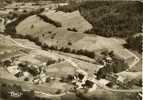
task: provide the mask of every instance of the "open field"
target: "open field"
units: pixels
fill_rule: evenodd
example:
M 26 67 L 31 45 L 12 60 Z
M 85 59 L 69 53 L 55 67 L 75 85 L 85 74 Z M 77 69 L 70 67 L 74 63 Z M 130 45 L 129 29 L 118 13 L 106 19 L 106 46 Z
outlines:
M 133 62 L 135 58 L 134 56 L 130 54 L 130 51 L 124 48 L 123 45 L 126 42 L 122 39 L 116 38 L 107 38 L 96 35 L 97 36 L 93 35 L 89 35 L 88 37 L 88 35 L 78 41 L 72 45 L 72 48 L 81 49 L 85 49 L 90 51 L 94 51 L 95 53 L 99 54 L 104 50 L 114 51 L 115 52 L 113 53 L 121 58 L 125 59 L 125 60 L 129 65 L 133 63 L 131 62 Z
M 38 37 L 41 42 L 50 45 L 66 46 L 67 46 L 68 42 L 75 42 L 83 37 L 83 35 L 81 34 L 77 34 L 76 32 L 72 32 L 62 29 L 57 28 L 54 26 L 46 22 L 42 21 L 42 19 L 41 19 L 35 15 L 33 16 L 32 16 L 26 19 L 22 22 L 16 27 L 18 35 L 20 32 L 20 34 L 25 35 L 32 35 L 30 36 L 34 35 L 34 37 Z M 47 28 L 48 27 L 50 28 Z
M 97 51 L 102 49 L 106 49 L 106 48 L 110 50 L 113 50 L 118 51 L 116 50 L 120 49 L 118 50 L 123 49 L 122 44 L 126 43 L 125 42 L 125 41 L 121 39 L 111 38 L 106 38 L 99 36 L 93 35 L 89 36 L 91 35 L 87 36 L 89 35 L 85 36 L 83 39 L 81 39 L 73 45 L 76 49 L 76 46 L 78 49 L 78 47 L 80 48 L 89 49 L 90 51 L 95 50 L 96 51 L 97 49 Z M 82 46 L 80 47 L 78 46 Z
M 62 24 L 62 28 L 66 29 L 69 28 L 73 28 L 77 29 L 78 32 L 82 32 L 82 33 L 86 31 L 87 30 L 88 30 L 92 29 L 92 25 L 82 17 L 79 11 L 75 11 L 70 13 L 65 13 L 61 11 L 56 12 L 54 11 L 50 11 L 48 12 L 44 12 L 41 14 L 45 15 L 50 18 L 61 23 Z
M 15 84 L 20 85 L 24 90 L 28 90 L 32 89 L 36 91 L 41 91 L 48 94 L 48 93 L 55 94 L 56 91 L 62 88 L 63 90 L 63 88 L 67 88 L 66 84 L 67 85 L 68 84 L 63 83 L 59 83 L 59 84 L 55 86 L 56 85 L 54 84 L 59 82 L 54 82 L 47 84 L 38 85 L 34 85 L 30 83 L 25 82 L 16 80 L 12 80 L 3 78 L 0 78 L 0 84 L 4 83 L 12 85 Z M 70 85 L 69 86 L 70 88 Z
M 12 41 L 11 41 L 10 37 L 6 37 L 2 35 L 0 35 L 0 60 L 3 60 L 8 58 L 9 60 L 9 58 L 14 56 L 23 55 L 23 52 L 20 50 L 22 50 L 25 51 L 23 50 L 27 51 L 29 50 L 23 49 L 23 48 L 18 46 Z
M 124 77 L 127 81 L 136 80 L 134 79 L 141 80 L 142 78 L 142 72 L 124 72 L 126 71 L 118 73 L 119 76 Z
M 62 62 L 60 63 L 48 66 L 47 71 L 48 75 L 54 77 L 58 77 L 56 78 L 61 77 L 65 77 L 70 74 L 70 75 L 74 75 L 76 70 L 72 65 L 67 62 Z M 56 73 L 56 74 L 55 75 L 55 73 Z
M 125 100 L 123 99 L 127 100 L 130 100 L 135 99 L 133 100 L 138 100 L 136 96 L 136 93 L 124 93 L 114 92 L 110 92 L 105 90 L 99 89 L 97 89 L 97 90 L 93 92 L 86 95 L 84 96 L 86 97 L 99 100 L 123 100 L 121 99 Z

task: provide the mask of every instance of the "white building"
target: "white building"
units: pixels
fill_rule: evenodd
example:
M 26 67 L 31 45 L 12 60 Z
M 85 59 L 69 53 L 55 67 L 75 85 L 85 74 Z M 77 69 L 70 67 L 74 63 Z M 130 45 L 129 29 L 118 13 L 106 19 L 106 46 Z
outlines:
M 110 83 L 110 81 L 105 79 L 100 79 L 98 82 L 101 84 L 105 86 L 109 83 Z
M 0 32 L 4 32 L 5 31 L 5 27 L 4 22 L 5 24 L 5 19 L 0 17 Z
M 16 74 L 21 71 L 19 69 L 18 71 L 18 66 L 11 66 L 7 68 L 8 71 L 13 74 Z
M 124 82 L 126 78 L 121 76 L 118 76 L 117 81 L 118 79 L 118 81 L 123 83 Z
M 30 75 L 30 73 L 26 71 L 24 72 L 23 73 L 24 77 L 29 77 Z

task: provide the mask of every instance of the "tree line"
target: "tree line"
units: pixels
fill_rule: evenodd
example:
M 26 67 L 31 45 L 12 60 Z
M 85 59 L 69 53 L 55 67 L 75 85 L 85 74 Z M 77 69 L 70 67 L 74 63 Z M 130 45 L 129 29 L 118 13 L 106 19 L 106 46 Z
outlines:
M 90 58 L 95 58 L 95 54 L 94 51 L 90 51 L 83 49 L 73 49 L 69 47 L 60 47 L 60 48 L 56 45 L 49 45 L 44 43 L 44 44 L 40 41 L 38 37 L 34 37 L 30 35 L 24 35 L 13 33 L 4 33 L 4 35 L 9 35 L 13 38 L 16 38 L 27 39 L 33 42 L 37 45 L 39 46 L 44 50 L 48 50 L 48 49 L 52 50 L 61 51 L 67 53 L 71 53 L 81 55 L 86 56 Z

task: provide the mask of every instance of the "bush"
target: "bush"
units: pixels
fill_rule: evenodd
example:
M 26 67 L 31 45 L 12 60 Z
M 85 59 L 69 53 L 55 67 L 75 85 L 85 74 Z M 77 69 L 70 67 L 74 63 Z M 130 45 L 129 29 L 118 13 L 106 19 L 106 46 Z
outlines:
M 31 26 L 31 29 L 35 28 L 34 27 L 33 23 Z
M 76 28 L 67 28 L 68 31 L 78 32 Z
M 18 8 L 14 8 L 15 11 L 18 11 Z
M 52 80 L 49 78 L 50 77 L 46 78 L 46 83 L 48 83 Z
M 77 50 L 77 54 L 82 55 L 84 55 L 88 57 L 93 58 L 95 57 L 95 53 L 91 51 L 85 50 L 79 49 L 81 50 Z
M 67 44 L 71 46 L 73 44 L 71 42 L 67 42 L 69 43 Z
M 23 10 L 23 13 L 27 13 L 27 10 Z
M 46 64 L 47 66 L 52 64 L 56 63 L 56 60 L 49 59 Z
M 25 80 L 23 81 L 29 81 L 29 78 L 27 77 L 23 79 Z
M 56 94 L 60 94 L 61 92 L 61 90 L 59 88 L 56 92 Z
M 74 76 L 69 74 L 67 77 L 68 82 L 69 81 L 72 81 L 74 78 Z

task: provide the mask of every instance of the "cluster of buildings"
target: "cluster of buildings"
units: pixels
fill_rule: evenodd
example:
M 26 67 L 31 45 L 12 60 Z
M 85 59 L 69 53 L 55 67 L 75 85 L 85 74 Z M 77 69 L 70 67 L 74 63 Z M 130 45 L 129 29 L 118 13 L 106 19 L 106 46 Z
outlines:
M 43 82 L 46 82 L 47 75 L 46 74 L 46 65 L 45 63 L 41 65 L 37 66 L 39 65 L 35 65 L 28 62 L 24 62 L 14 61 L 14 62 L 10 60 L 8 60 L 10 64 L 9 65 L 8 67 L 7 65 L 7 71 L 12 74 L 16 77 L 25 81 L 31 81 L 35 84 L 39 84 Z

